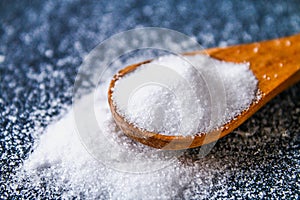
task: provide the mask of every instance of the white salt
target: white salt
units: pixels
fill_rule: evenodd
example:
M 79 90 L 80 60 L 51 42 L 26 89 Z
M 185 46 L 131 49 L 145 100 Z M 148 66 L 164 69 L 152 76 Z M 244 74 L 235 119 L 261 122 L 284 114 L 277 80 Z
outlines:
M 0 54 L 0 63 L 4 62 L 5 58 L 5 56 Z
M 43 136 L 36 134 L 37 145 L 14 178 L 11 188 L 18 192 L 18 188 L 27 188 L 49 194 L 58 193 L 64 199 L 80 198 L 85 199 L 169 199 L 186 198 L 204 199 L 213 195 L 226 194 L 229 186 L 228 182 L 230 174 L 228 170 L 227 161 L 209 156 L 203 160 L 200 153 L 197 161 L 190 160 L 182 151 L 176 152 L 170 152 L 156 149 L 134 142 L 123 134 L 116 126 L 111 116 L 107 102 L 107 93 L 108 83 L 102 84 L 92 93 L 83 97 L 75 102 L 72 109 L 59 120 L 48 126 Z M 250 73 L 247 65 L 238 65 L 228 66 L 224 63 L 224 68 L 220 74 L 229 73 L 225 76 L 237 77 L 235 87 L 240 89 L 241 94 L 248 95 L 243 85 L 251 82 L 244 77 L 250 78 L 244 72 Z M 213 89 L 221 85 L 211 77 L 220 76 L 204 70 L 202 76 L 216 84 L 212 87 L 204 81 L 190 86 L 197 87 L 202 83 L 217 97 L 217 93 L 223 94 L 226 90 L 226 98 L 231 95 L 227 92 L 237 93 L 232 91 L 230 83 L 213 91 Z M 172 115 L 172 112 L 177 112 L 180 106 L 187 106 L 186 104 L 180 105 L 181 101 L 175 101 L 175 97 L 168 89 L 160 84 L 152 84 L 144 87 L 150 92 L 160 91 L 170 95 L 166 97 L 170 102 L 168 115 Z M 228 109 L 238 108 L 243 109 L 243 98 L 249 99 L 238 94 L 239 101 L 232 97 L 225 101 L 233 104 Z M 108 69 L 103 79 L 109 81 L 114 72 Z M 211 98 L 210 102 L 217 104 L 223 99 Z M 181 68 L 175 70 L 185 73 L 191 73 Z M 212 195 L 212 187 L 217 187 L 218 191 Z M 137 89 L 136 95 L 145 100 L 142 92 L 140 97 Z M 160 62 L 166 62 L 168 57 L 163 57 Z M 172 81 L 172 77 L 165 76 L 166 80 Z M 190 114 L 195 114 L 206 111 L 201 111 L 200 107 L 198 111 Z M 178 128 L 174 122 L 169 125 Z M 237 70 L 236 67 L 241 67 L 245 70 Z M 134 97 L 130 101 L 139 100 Z M 156 99 L 149 99 L 150 103 Z M 196 94 L 191 97 L 198 98 Z M 42 195 L 35 198 L 43 198 Z M 160 112 L 158 108 L 154 111 Z M 198 77 L 193 77 L 196 81 Z M 135 104 L 139 102 L 131 102 Z
M 259 47 L 255 47 L 253 50 L 254 53 L 257 53 L 259 49 Z
M 265 74 L 264 73 L 263 78 L 266 79 L 267 75 Z
M 53 51 L 49 49 L 45 51 L 45 55 L 49 58 L 53 57 Z
M 93 93 L 85 96 L 75 103 L 72 109 L 60 120 L 47 127 L 46 131 L 41 137 L 37 136 L 39 143 L 14 178 L 14 183 L 10 188 L 27 187 L 50 192 L 42 186 L 45 185 L 53 192 L 61 191 L 61 198 L 66 199 L 79 198 L 90 199 L 172 199 L 182 195 L 187 199 L 196 194 L 198 198 L 204 198 L 210 195 L 210 189 L 213 184 L 222 186 L 219 192 L 226 193 L 227 187 L 226 181 L 229 175 L 225 171 L 226 165 L 220 164 L 215 159 L 201 160 L 184 164 L 179 158 L 183 152 L 171 152 L 158 150 L 135 142 L 124 135 L 116 126 L 111 116 L 107 103 L 106 91 L 107 85 L 101 87 Z M 95 113 L 99 127 L 95 126 L 91 117 Z M 95 105 L 94 113 L 89 110 L 91 99 Z M 214 177 L 221 174 L 221 178 L 214 181 Z M 79 113 L 79 122 L 74 120 Z M 80 132 L 81 125 L 85 131 Z M 37 196 L 38 199 L 44 196 Z
M 291 44 L 291 43 L 288 39 L 285 43 L 286 46 L 290 46 Z
M 142 129 L 155 132 L 166 135 L 193 135 L 200 132 L 205 133 L 220 127 L 231 120 L 244 110 L 248 108 L 255 98 L 257 90 L 257 80 L 249 68 L 249 64 L 245 63 L 238 64 L 216 60 L 205 55 L 187 56 L 182 57 L 173 55 L 167 55 L 159 58 L 147 64 L 144 64 L 134 71 L 117 80 L 113 92 L 112 98 L 118 113 L 122 115 L 127 121 Z

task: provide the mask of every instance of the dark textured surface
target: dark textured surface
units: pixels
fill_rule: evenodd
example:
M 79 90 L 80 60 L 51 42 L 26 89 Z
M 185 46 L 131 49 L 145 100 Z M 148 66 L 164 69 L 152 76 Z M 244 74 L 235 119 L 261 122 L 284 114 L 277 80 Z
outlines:
M 132 1 L 125 2 L 111 1 L 94 2 L 90 1 L 4 1 L 0 1 L 0 56 L 6 58 L 0 64 L 0 168 L 0 194 L 0 198 L 7 198 L 18 194 L 10 194 L 11 190 L 6 183 L 19 167 L 23 160 L 27 158 L 34 146 L 33 134 L 44 128 L 71 103 L 72 95 L 71 91 L 77 70 L 84 56 L 97 44 L 115 33 L 137 27 L 148 26 L 155 26 L 173 29 L 184 33 L 190 36 L 195 36 L 204 47 L 218 46 L 243 43 L 285 36 L 300 32 L 300 1 L 260 1 L 255 3 L 251 1 L 197 1 L 199 2 L 177 1 L 146 2 Z M 228 164 L 230 171 L 229 189 L 225 197 L 265 197 L 298 198 L 300 187 L 299 183 L 300 155 L 299 149 L 300 115 L 300 88 L 298 84 L 277 97 L 253 117 L 240 127 L 238 131 L 221 140 L 210 155 L 216 159 Z M 211 197 L 218 197 L 218 187 L 211 187 Z M 51 197 L 51 189 L 41 196 Z M 25 198 L 29 193 L 42 191 L 29 191 L 27 194 L 20 192 Z M 192 187 L 201 187 L 195 183 Z

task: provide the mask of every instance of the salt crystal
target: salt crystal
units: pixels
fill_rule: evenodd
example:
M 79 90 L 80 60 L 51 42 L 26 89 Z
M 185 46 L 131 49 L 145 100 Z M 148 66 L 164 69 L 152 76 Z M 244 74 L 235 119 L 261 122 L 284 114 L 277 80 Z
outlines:
M 53 56 L 53 51 L 49 49 L 50 50 L 46 50 L 45 53 L 45 55 L 50 58 Z
M 204 55 L 188 56 L 181 57 L 173 55 L 161 57 L 147 64 L 144 64 L 134 71 L 117 80 L 113 91 L 112 98 L 118 113 L 125 117 L 125 120 L 142 129 L 166 135 L 193 135 L 200 132 L 205 133 L 220 127 L 248 108 L 254 99 L 257 89 L 257 81 L 247 63 L 238 64 L 227 62 L 223 62 Z M 222 100 L 223 104 L 216 105 Z
M 4 62 L 5 58 L 5 56 L 4 55 L 0 55 L 0 63 Z
M 259 49 L 258 47 L 255 47 L 253 50 L 254 53 L 257 53 Z
M 263 76 L 264 80 L 267 76 L 265 73 Z
M 285 43 L 286 46 L 290 46 L 291 45 L 291 41 L 287 40 Z

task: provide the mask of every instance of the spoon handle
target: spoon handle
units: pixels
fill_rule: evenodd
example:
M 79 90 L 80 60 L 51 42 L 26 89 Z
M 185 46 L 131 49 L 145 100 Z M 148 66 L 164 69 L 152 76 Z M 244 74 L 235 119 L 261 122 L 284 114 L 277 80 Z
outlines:
M 226 61 L 237 62 L 249 62 L 251 70 L 252 70 L 259 82 L 258 87 L 264 97 L 261 103 L 264 104 L 281 92 L 287 88 L 300 80 L 300 34 L 299 34 L 288 37 L 266 41 L 223 48 L 208 49 L 207 52 L 210 56 Z
M 232 121 L 225 125 L 220 134 L 211 134 L 209 139 L 204 143 L 208 143 L 217 139 L 223 137 L 231 132 L 249 118 L 263 106 L 278 94 L 300 80 L 300 34 L 299 34 L 288 37 L 266 41 L 223 48 L 215 48 L 206 50 L 206 53 L 215 58 L 226 61 L 239 63 L 244 62 L 250 63 L 250 67 L 254 74 L 258 80 L 258 86 L 261 96 L 258 100 L 252 103 L 248 109 L 244 111 Z

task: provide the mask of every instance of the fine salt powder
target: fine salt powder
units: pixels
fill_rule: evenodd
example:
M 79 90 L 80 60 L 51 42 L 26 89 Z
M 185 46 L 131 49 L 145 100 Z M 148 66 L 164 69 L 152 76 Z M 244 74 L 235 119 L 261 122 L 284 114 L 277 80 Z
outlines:
M 214 59 L 205 55 L 185 56 L 168 55 L 159 58 L 141 66 L 134 71 L 117 80 L 113 91 L 112 98 L 118 113 L 122 115 L 127 121 L 144 130 L 155 132 L 166 135 L 193 135 L 200 132 L 205 133 L 220 127 L 231 120 L 244 110 L 248 108 L 255 98 L 257 90 L 257 80 L 249 68 L 249 63 L 244 63 L 238 64 L 229 62 L 225 62 Z
M 213 154 L 209 156 L 203 160 L 201 154 L 193 156 L 193 159 L 189 159 L 189 155 L 184 152 L 170 152 L 152 148 L 132 141 L 119 130 L 112 119 L 107 102 L 106 90 L 111 76 L 115 72 L 108 70 L 105 76 L 106 84 L 100 84 L 95 92 L 85 96 L 75 102 L 72 109 L 60 120 L 47 127 L 46 132 L 41 136 L 37 134 L 38 145 L 15 176 L 10 187 L 16 192 L 20 189 L 31 191 L 42 190 L 46 194 L 56 194 L 64 199 L 80 198 L 87 199 L 173 199 L 177 198 L 190 199 L 202 199 L 215 195 L 226 196 L 229 185 L 228 161 L 214 158 Z M 220 71 L 220 75 L 226 77 L 230 75 L 237 80 L 233 85 L 228 84 L 224 86 L 226 92 L 234 91 L 231 87 L 237 87 L 245 95 L 249 94 L 244 89 L 243 77 L 251 78 L 247 65 L 229 65 L 227 70 Z M 240 107 L 244 104 L 234 98 L 228 98 L 234 108 Z M 150 85 L 149 90 L 156 89 L 157 85 Z M 212 95 L 224 90 L 212 90 Z M 235 66 L 241 67 L 245 70 L 237 70 Z M 214 187 L 218 188 L 218 192 L 212 192 Z M 97 124 L 93 124 L 93 118 L 97 119 Z M 173 57 L 163 57 L 164 60 Z M 45 196 L 36 196 L 37 199 Z M 195 83 L 194 87 L 199 86 Z
M 46 131 L 39 139 L 39 144 L 16 175 L 11 186 L 16 192 L 21 188 L 28 190 L 41 190 L 46 194 L 57 194 L 64 199 L 80 198 L 87 199 L 171 199 L 179 197 L 188 199 L 193 196 L 198 199 L 210 196 L 211 185 L 216 185 L 219 189 L 218 194 L 226 194 L 227 190 L 226 182 L 229 175 L 225 172 L 226 166 L 215 159 L 201 160 L 192 163 L 187 157 L 180 161 L 179 156 L 184 156 L 183 152 L 177 152 L 171 155 L 167 152 L 152 148 L 133 141 L 127 137 L 116 127 L 109 110 L 106 93 L 107 84 L 99 87 L 95 92 L 85 96 L 75 103 L 72 109 L 60 120 L 47 127 Z M 94 99 L 95 112 L 99 127 L 92 126 L 90 116 L 94 114 L 89 111 L 91 99 Z M 79 122 L 73 119 L 78 113 L 85 132 L 78 132 Z M 214 180 L 214 176 L 222 176 L 218 180 Z M 45 196 L 35 196 L 35 198 L 42 198 Z M 98 158 L 93 152 L 99 153 Z

